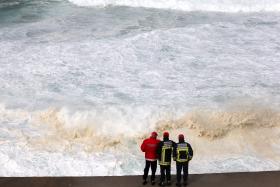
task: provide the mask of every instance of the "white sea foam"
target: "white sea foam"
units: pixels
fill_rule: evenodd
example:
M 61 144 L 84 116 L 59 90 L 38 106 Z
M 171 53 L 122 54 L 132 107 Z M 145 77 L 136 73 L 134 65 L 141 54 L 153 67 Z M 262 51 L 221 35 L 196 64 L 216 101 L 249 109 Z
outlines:
M 140 7 L 151 8 L 166 9 L 170 9 L 186 11 L 205 11 L 228 12 L 247 12 L 270 11 L 280 11 L 280 0 L 261 0 L 263 1 L 255 0 L 68 0 L 76 5 L 83 6 L 97 6 L 101 7 L 108 6 L 121 6 Z
M 18 16 L 28 23 L 6 22 L 0 29 L 0 104 L 0 143 L 0 176 L 44 175 L 108 175 L 141 174 L 143 169 L 143 155 L 139 149 L 140 142 L 154 129 L 161 133 L 169 129 L 172 139 L 176 140 L 177 133 L 185 133 L 187 139 L 194 146 L 195 154 L 191 168 L 191 173 L 272 170 L 279 170 L 279 112 L 280 104 L 279 37 L 279 14 L 273 13 L 235 14 L 195 13 L 160 10 L 119 8 L 98 9 L 82 8 L 65 3 L 61 11 L 48 10 L 52 16 L 28 20 L 30 12 L 22 7 L 22 12 L 27 11 L 27 16 Z

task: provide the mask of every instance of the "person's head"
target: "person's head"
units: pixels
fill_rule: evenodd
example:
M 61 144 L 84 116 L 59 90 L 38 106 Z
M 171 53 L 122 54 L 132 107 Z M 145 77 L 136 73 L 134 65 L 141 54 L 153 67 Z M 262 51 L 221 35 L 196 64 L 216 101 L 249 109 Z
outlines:
M 183 134 L 179 134 L 178 137 L 179 142 L 184 142 L 184 135 Z
M 151 138 L 152 138 L 156 139 L 158 135 L 155 131 L 151 133 Z
M 163 134 L 163 138 L 164 140 L 168 140 L 169 138 L 169 133 L 168 132 L 164 132 Z

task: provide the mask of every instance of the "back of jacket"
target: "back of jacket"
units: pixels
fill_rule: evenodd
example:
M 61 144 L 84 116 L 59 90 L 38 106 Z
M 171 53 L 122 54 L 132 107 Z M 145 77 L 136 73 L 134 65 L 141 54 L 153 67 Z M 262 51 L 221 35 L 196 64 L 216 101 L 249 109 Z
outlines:
M 156 153 L 158 145 L 160 141 L 160 140 L 150 137 L 152 138 L 145 139 L 142 144 L 141 147 L 141 149 L 144 153 L 145 151 L 145 158 L 148 160 L 155 160 L 157 159 L 157 155 Z
M 193 155 L 193 151 L 191 145 L 188 143 L 184 141 L 182 141 L 176 144 L 175 145 L 175 149 L 174 147 L 173 154 L 174 160 L 176 160 L 178 162 L 187 162 L 192 159 Z
M 160 142 L 158 147 L 157 152 L 160 166 L 161 165 L 171 165 L 172 155 L 173 148 L 175 144 L 172 140 L 166 139 L 165 140 Z

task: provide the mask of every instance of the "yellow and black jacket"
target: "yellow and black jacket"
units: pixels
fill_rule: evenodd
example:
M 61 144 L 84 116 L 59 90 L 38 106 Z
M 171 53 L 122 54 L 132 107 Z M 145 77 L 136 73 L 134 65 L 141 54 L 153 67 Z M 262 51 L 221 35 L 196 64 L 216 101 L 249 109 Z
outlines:
M 184 141 L 182 141 L 180 142 L 175 144 L 175 146 L 173 150 L 173 157 L 176 162 L 180 162 L 181 163 L 187 162 L 191 160 L 193 156 L 193 150 L 190 144 Z
M 164 140 L 160 142 L 157 149 L 157 153 L 159 161 L 159 164 L 162 165 L 167 165 L 165 166 L 171 165 L 172 155 L 173 149 L 175 145 L 175 143 L 173 141 L 168 139 L 169 138 L 164 138 Z

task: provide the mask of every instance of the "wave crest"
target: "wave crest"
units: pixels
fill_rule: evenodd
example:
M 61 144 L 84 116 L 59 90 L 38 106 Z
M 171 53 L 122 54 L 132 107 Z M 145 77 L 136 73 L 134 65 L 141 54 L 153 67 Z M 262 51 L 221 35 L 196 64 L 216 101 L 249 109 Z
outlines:
M 135 132 L 132 136 L 118 131 L 114 131 L 114 125 L 103 127 L 91 118 L 88 113 L 82 114 L 75 114 L 71 117 L 65 114 L 65 111 L 56 109 L 50 109 L 39 113 L 35 123 L 46 124 L 49 130 L 39 139 L 35 139 L 32 143 L 34 145 L 46 147 L 70 149 L 78 145 L 82 145 L 84 149 L 90 152 L 102 151 L 105 149 L 121 149 L 119 148 L 126 149 L 131 145 L 136 144 L 140 144 L 143 139 L 149 136 L 148 130 L 143 127 L 143 131 Z M 159 120 L 154 124 L 149 125 L 160 134 L 168 129 L 174 138 L 178 131 L 189 132 L 186 134 L 199 139 L 214 140 L 223 138 L 235 132 L 235 130 L 240 130 L 240 133 L 250 131 L 265 129 L 272 129 L 275 127 L 280 127 L 280 112 L 277 110 L 269 108 L 251 107 L 244 107 L 241 109 L 218 111 L 200 109 L 187 113 L 179 119 L 171 120 Z M 127 124 L 123 124 L 123 129 L 127 128 Z M 257 139 L 258 135 L 252 138 Z M 133 124 L 129 127 L 133 129 Z
M 6 109 L 3 105 L 0 109 L 0 118 L 2 122 L 9 121 L 14 122 L 19 124 L 19 130 L 24 123 L 24 128 L 31 132 L 37 132 L 32 134 L 19 132 L 17 138 L 24 138 L 32 147 L 47 150 L 74 150 L 77 148 L 90 152 L 100 152 L 106 149 L 122 149 L 127 150 L 138 146 L 144 138 L 148 137 L 152 130 L 156 130 L 160 134 L 166 130 L 170 131 L 171 138 L 175 140 L 178 133 L 184 132 L 192 140 L 205 144 L 205 142 L 211 143 L 214 140 L 228 139 L 230 143 L 230 138 L 243 137 L 248 133 L 252 134 L 249 140 L 253 142 L 258 141 L 261 131 L 267 131 L 263 135 L 272 137 L 272 141 L 276 141 L 273 137 L 280 138 L 280 113 L 278 109 L 260 106 L 244 106 L 220 110 L 198 109 L 186 113 L 181 117 L 176 119 L 172 119 L 172 115 L 168 116 L 159 115 L 151 113 L 140 120 L 131 119 L 144 115 L 136 112 L 129 114 L 126 120 L 122 120 L 117 118 L 126 118 L 126 116 L 117 116 L 110 113 L 101 114 L 97 111 L 75 111 L 73 114 L 66 109 L 50 108 L 46 110 L 30 112 L 25 110 L 17 109 Z M 142 120 L 145 118 L 155 118 L 149 122 Z M 241 140 L 235 140 L 237 145 L 242 144 Z M 132 121 L 139 121 L 138 125 Z M 173 120 L 165 120 L 169 118 Z
M 221 138 L 225 136 L 232 131 L 236 129 L 265 128 L 280 127 L 280 112 L 272 109 L 266 108 L 258 108 L 250 107 L 245 109 L 225 111 L 221 111 L 197 110 L 193 112 L 188 113 L 181 118 L 177 120 L 173 121 L 161 121 L 157 123 L 157 130 L 161 131 L 165 129 L 172 130 L 182 128 L 194 129 L 198 137 L 206 137 L 212 139 Z

